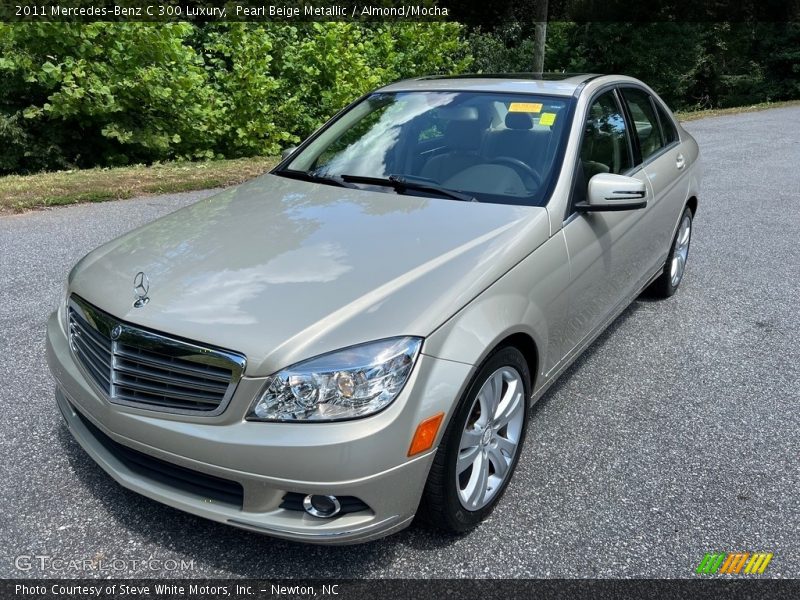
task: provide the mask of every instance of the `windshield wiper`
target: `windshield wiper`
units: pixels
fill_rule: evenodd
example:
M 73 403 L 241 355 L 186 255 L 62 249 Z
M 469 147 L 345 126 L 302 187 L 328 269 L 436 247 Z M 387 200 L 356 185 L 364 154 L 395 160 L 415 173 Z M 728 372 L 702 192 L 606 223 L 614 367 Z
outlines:
M 309 172 L 286 169 L 282 169 L 274 172 L 274 173 L 278 175 L 300 180 L 348 188 L 355 188 L 355 186 L 345 181 L 340 177 L 334 176 L 319 175 Z
M 386 178 L 344 174 L 339 177 L 343 182 L 365 184 L 391 187 L 399 193 L 403 193 L 408 190 L 426 192 L 453 199 L 470 202 L 476 200 L 473 196 L 437 185 L 433 182 L 426 182 L 411 180 L 399 175 L 390 175 Z

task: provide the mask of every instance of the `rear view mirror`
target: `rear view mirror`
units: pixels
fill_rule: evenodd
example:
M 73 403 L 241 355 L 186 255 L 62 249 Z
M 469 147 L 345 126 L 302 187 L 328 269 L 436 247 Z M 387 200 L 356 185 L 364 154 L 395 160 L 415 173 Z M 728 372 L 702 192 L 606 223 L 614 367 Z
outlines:
M 296 146 L 291 146 L 284 149 L 281 153 L 281 161 L 285 160 L 291 156 L 297 148 Z
M 634 178 L 610 173 L 603 173 L 593 176 L 589 181 L 587 197 L 589 201 L 576 204 L 575 208 L 580 211 L 588 212 L 593 211 L 619 211 L 639 209 L 646 207 L 647 203 L 646 196 L 646 188 L 644 182 Z

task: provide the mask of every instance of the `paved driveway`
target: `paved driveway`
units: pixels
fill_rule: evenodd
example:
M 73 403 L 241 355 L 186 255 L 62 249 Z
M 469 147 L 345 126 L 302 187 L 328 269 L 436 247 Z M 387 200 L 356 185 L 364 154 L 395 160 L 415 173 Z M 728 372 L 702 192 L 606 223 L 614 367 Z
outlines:
M 269 539 L 183 514 L 120 488 L 83 453 L 61 424 L 44 358 L 45 319 L 57 302 L 69 267 L 87 251 L 107 240 L 208 194 L 196 193 L 78 206 L 0 219 L 0 576 L 73 576 L 81 573 L 14 569 L 14 556 L 38 554 L 68 560 L 103 557 L 106 561 L 161 560 L 162 570 L 146 571 L 134 564 L 116 575 L 170 576 L 171 559 L 195 562 L 183 576 L 496 577 L 688 577 L 707 551 L 774 551 L 768 575 L 800 576 L 800 213 L 800 107 L 700 120 L 687 125 L 702 147 L 706 176 L 686 277 L 679 293 L 667 302 L 636 301 L 587 352 L 536 407 L 519 469 L 503 502 L 490 519 L 469 536 L 448 539 L 417 526 L 390 538 L 363 546 L 339 548 L 307 547 Z

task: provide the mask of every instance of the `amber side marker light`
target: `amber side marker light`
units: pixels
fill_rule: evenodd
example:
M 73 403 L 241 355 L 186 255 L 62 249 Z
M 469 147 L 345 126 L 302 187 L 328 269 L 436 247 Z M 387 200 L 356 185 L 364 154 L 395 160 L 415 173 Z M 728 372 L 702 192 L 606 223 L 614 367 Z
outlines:
M 410 457 L 428 450 L 432 447 L 437 435 L 440 426 L 444 417 L 443 412 L 420 422 L 417 428 L 413 438 L 407 455 Z

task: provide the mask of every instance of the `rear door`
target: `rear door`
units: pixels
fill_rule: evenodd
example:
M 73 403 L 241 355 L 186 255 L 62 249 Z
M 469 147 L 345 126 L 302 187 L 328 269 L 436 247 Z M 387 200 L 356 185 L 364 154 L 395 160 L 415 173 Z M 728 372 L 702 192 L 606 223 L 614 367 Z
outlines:
M 620 91 L 631 122 L 631 128 L 635 130 L 634 143 L 637 162 L 641 162 L 652 186 L 653 196 L 648 202 L 647 228 L 650 232 L 649 242 L 645 250 L 649 259 L 647 270 L 652 272 L 664 263 L 672 240 L 672 235 L 688 195 L 687 158 L 682 154 L 677 129 L 663 104 L 641 87 L 622 87 Z
M 571 280 L 569 290 L 569 317 L 564 339 L 564 358 L 568 357 L 585 338 L 597 330 L 624 300 L 634 293 L 644 277 L 648 259 L 644 251 L 648 243 L 648 229 L 644 224 L 649 208 L 615 212 L 576 212 L 571 206 L 586 199 L 589 178 L 601 173 L 616 173 L 636 178 L 646 185 L 648 201 L 653 195 L 647 175 L 636 163 L 629 123 L 616 90 L 609 89 L 595 96 L 590 103 L 585 119 L 580 155 L 576 168 L 570 209 L 562 229 L 568 250 L 571 270 Z

